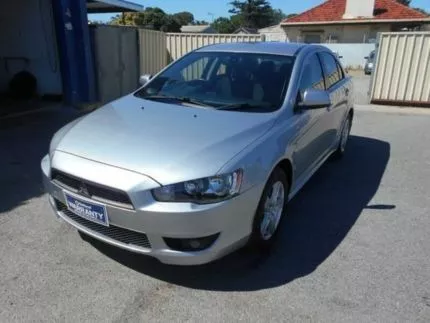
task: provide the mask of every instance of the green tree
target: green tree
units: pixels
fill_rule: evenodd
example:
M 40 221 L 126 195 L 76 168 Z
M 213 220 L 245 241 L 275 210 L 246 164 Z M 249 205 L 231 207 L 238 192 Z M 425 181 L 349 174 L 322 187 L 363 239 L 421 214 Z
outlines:
M 230 3 L 233 8 L 229 12 L 235 15 L 241 16 L 242 20 L 242 26 L 246 27 L 255 28 L 260 28 L 268 26 L 271 24 L 273 17 L 273 10 L 268 1 L 264 0 L 246 0 L 242 1 L 236 0 Z
M 113 17 L 108 23 L 114 25 L 134 25 L 134 19 L 137 14 L 138 13 L 122 13 L 124 14 L 120 14 Z
M 167 32 L 180 32 L 181 25 L 173 15 L 167 15 L 164 20 L 164 24 L 160 27 L 160 31 Z
M 219 33 L 226 34 L 232 33 L 237 29 L 232 22 L 231 19 L 225 17 L 221 17 L 219 18 L 218 18 L 212 23 L 212 27 Z
M 230 17 L 231 24 L 234 26 L 234 30 L 236 30 L 242 26 L 244 25 L 243 18 L 243 16 L 239 15 L 234 15 Z
M 271 25 L 275 25 L 280 23 L 281 22 L 288 17 L 287 16 L 281 9 L 272 9 L 271 16 Z
M 157 7 L 148 7 L 142 12 L 137 13 L 134 19 L 134 25 L 139 26 L 150 26 L 154 29 L 156 30 L 160 30 L 162 26 L 166 25 L 167 19 L 167 14 L 161 9 Z
M 209 25 L 209 22 L 208 22 L 204 20 L 195 20 L 197 21 L 193 21 L 192 24 L 193 25 Z
M 185 11 L 183 12 L 176 13 L 172 15 L 173 19 L 175 19 L 178 24 L 182 26 L 191 24 L 194 20 L 194 17 L 192 13 Z
M 162 9 L 158 8 L 147 7 L 143 12 L 133 13 L 128 13 L 117 15 L 111 19 L 110 24 L 119 25 L 126 25 L 139 26 L 156 30 L 160 30 L 166 32 L 179 32 L 181 25 L 179 21 L 177 16 L 173 15 L 169 15 L 165 13 Z M 181 15 L 182 19 L 184 17 Z

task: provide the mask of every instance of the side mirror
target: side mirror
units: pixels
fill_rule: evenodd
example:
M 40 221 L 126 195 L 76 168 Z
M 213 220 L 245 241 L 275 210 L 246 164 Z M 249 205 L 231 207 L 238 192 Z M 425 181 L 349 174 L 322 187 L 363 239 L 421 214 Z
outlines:
M 329 107 L 331 104 L 331 100 L 328 92 L 323 90 L 307 89 L 303 94 L 302 100 L 298 103 L 298 107 L 301 109 L 306 110 L 325 108 Z
M 367 56 L 365 57 L 363 58 L 367 60 L 369 59 L 369 56 Z
M 148 74 L 143 74 L 145 75 L 141 75 L 139 79 L 139 84 L 142 86 L 146 85 L 151 79 L 152 77 L 152 75 Z

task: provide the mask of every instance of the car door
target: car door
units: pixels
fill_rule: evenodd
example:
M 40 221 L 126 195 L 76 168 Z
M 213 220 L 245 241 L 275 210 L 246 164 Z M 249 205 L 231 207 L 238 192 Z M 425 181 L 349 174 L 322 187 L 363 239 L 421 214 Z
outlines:
M 321 158 L 324 153 L 328 148 L 328 143 L 323 141 L 325 133 L 327 129 L 326 108 L 316 109 L 300 109 L 296 109 L 295 116 L 298 132 L 294 145 L 295 145 L 293 156 L 295 167 L 296 176 L 299 181 L 302 176 L 306 178 L 306 175 Z M 299 103 L 304 92 L 309 89 L 325 90 L 324 76 L 320 60 L 316 53 L 307 57 L 303 65 L 297 98 L 297 103 Z
M 348 108 L 348 102 L 350 90 L 347 79 L 341 66 L 337 59 L 330 52 L 322 52 L 318 54 L 321 60 L 323 67 L 326 89 L 330 96 L 332 104 L 327 110 L 327 113 L 325 117 L 327 126 L 325 135 L 325 139 L 330 149 L 338 148 L 336 146 L 338 142 L 338 136 L 343 125 Z

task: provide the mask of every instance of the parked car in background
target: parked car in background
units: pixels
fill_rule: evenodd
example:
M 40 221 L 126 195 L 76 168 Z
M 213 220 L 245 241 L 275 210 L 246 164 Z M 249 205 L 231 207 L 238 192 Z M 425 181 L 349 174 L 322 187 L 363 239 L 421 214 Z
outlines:
M 369 54 L 370 55 L 365 57 L 366 61 L 364 71 L 366 75 L 371 75 L 374 69 L 376 52 L 374 51 L 373 51 Z
M 53 137 L 49 152 L 41 162 L 45 187 L 49 195 L 49 201 L 56 215 L 86 234 L 107 243 L 127 250 L 152 256 L 167 264 L 192 265 L 210 262 L 248 243 L 258 248 L 271 246 L 279 231 L 281 220 L 286 216 L 286 205 L 331 155 L 342 156 L 346 147 L 353 119 L 351 80 L 333 53 L 323 46 L 272 42 L 268 43 L 232 43 L 207 46 L 184 56 L 154 77 L 145 76 L 140 79 L 144 86 L 136 92 L 119 99 L 60 129 Z

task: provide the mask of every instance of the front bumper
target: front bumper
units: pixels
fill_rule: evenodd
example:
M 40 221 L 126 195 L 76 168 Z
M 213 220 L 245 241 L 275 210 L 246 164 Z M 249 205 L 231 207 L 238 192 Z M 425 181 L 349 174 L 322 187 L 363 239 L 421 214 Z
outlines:
M 134 206 L 133 210 L 121 208 L 113 205 L 106 204 L 110 226 L 137 233 L 144 233 L 149 241 L 148 247 L 138 246 L 132 243 L 126 243 L 105 234 L 93 226 L 87 226 L 80 221 L 75 221 L 66 211 L 57 206 L 65 203 L 64 193 L 66 189 L 50 179 L 51 163 L 49 156 L 45 156 L 42 161 L 42 169 L 44 186 L 49 196 L 49 201 L 56 215 L 68 223 L 86 234 L 104 242 L 120 248 L 154 257 L 163 263 L 179 265 L 197 265 L 210 262 L 223 256 L 244 245 L 251 233 L 253 219 L 263 187 L 256 186 L 233 199 L 219 203 L 206 205 L 198 205 L 190 203 L 161 203 L 154 200 L 148 188 L 157 184 L 139 174 L 109 166 L 71 155 L 56 152 L 55 159 L 51 162 L 55 168 L 80 178 L 87 179 L 90 174 L 96 174 L 101 166 L 103 175 L 97 182 L 94 178 L 88 179 L 99 184 L 119 189 L 127 193 Z M 215 242 L 206 249 L 194 252 L 173 250 L 166 243 L 165 238 L 184 239 L 200 238 L 209 236 L 217 236 Z M 117 180 L 127 178 L 129 182 Z

